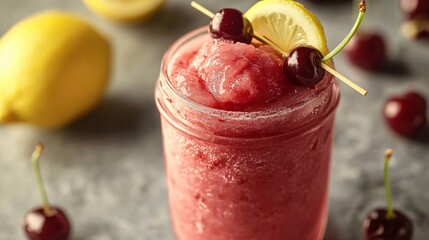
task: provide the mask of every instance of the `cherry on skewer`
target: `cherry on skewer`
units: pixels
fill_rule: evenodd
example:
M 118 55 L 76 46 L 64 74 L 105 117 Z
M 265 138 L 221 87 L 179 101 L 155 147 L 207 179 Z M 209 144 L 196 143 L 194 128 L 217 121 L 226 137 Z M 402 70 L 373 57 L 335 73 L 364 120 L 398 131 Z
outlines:
M 299 86 L 312 87 L 319 83 L 322 80 L 326 70 L 359 92 L 363 95 L 367 95 L 367 91 L 363 89 L 343 76 L 339 74 L 325 63 L 332 59 L 337 54 L 344 49 L 353 37 L 362 22 L 366 9 L 365 1 L 361 1 L 359 5 L 359 15 L 354 25 L 347 36 L 345 38 L 338 46 L 324 57 L 318 50 L 310 47 L 299 47 L 291 51 L 284 61 L 283 66 L 286 77 Z
M 288 79 L 296 85 L 306 87 L 310 87 L 314 86 L 322 80 L 325 74 L 325 70 L 321 66 L 321 61 L 323 57 L 321 53 L 317 49 L 310 47 L 298 47 L 291 52 L 285 59 L 283 65 L 283 69 Z
M 43 149 L 43 145 L 39 144 L 36 147 L 31 160 L 33 169 L 38 187 L 42 197 L 43 206 L 34 209 L 26 213 L 24 217 L 23 228 L 29 240 L 64 240 L 69 239 L 71 227 L 70 223 L 66 215 L 62 209 L 50 205 L 46 193 L 40 171 L 39 163 L 39 159 Z
M 404 214 L 399 211 L 392 208 L 392 204 L 391 199 L 389 181 L 389 162 L 392 155 L 392 150 L 388 149 L 385 153 L 384 168 L 384 177 L 385 189 L 387 205 L 387 209 L 376 209 L 369 213 L 364 220 L 363 225 L 363 229 L 365 236 L 367 240 L 411 240 L 413 233 L 413 226 L 411 220 Z
M 252 26 L 247 18 L 244 17 L 242 12 L 238 10 L 230 8 L 226 8 L 217 12 L 212 19 L 210 23 L 209 28 L 211 35 L 214 39 L 223 39 L 230 40 L 234 42 L 240 42 L 250 44 L 252 40 L 253 31 Z

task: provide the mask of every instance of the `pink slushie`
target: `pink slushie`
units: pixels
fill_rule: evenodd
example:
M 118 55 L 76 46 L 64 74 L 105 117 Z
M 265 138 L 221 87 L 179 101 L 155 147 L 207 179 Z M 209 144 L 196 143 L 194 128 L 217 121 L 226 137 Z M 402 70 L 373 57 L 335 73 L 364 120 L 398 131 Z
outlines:
M 282 56 L 268 46 L 215 41 L 210 38 L 205 27 L 189 33 L 176 42 L 164 56 L 156 94 L 156 100 L 161 117 L 170 210 L 176 238 L 182 240 L 321 240 L 324 234 L 327 215 L 328 183 L 331 153 L 334 115 L 339 99 L 339 90 L 333 77 L 327 73 L 322 81 L 313 88 L 304 88 L 295 86 L 287 80 L 282 71 Z

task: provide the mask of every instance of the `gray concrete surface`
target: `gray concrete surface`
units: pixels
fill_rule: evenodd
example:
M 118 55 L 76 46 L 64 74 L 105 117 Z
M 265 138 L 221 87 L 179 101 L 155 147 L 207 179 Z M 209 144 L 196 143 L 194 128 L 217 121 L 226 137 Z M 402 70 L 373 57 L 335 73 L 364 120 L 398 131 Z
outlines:
M 115 57 L 113 73 L 109 89 L 101 105 L 90 114 L 66 129 L 54 131 L 39 130 L 27 125 L 0 126 L 0 240 L 13 240 L 24 239 L 21 228 L 22 217 L 27 210 L 41 203 L 32 175 L 29 158 L 36 143 L 42 142 L 47 146 L 42 162 L 42 169 L 51 201 L 67 210 L 73 222 L 73 240 L 166 240 L 173 239 L 168 213 L 161 147 L 161 138 L 158 114 L 153 103 L 153 92 L 162 53 L 179 36 L 196 27 L 207 23 L 207 18 L 191 9 L 187 0 L 170 0 L 163 10 L 151 21 L 141 26 L 123 26 L 106 21 L 93 15 L 79 0 L 0 0 L 0 35 L 17 21 L 33 13 L 50 8 L 63 9 L 82 15 L 107 35 L 113 44 Z M 384 197 L 382 177 L 382 156 L 385 148 L 392 147 L 395 153 L 391 168 L 393 204 L 411 217 L 415 225 L 415 240 L 429 240 L 429 142 L 410 141 L 392 134 L 383 122 L 381 108 L 387 96 L 412 88 L 418 89 L 429 97 L 429 43 L 412 42 L 401 37 L 398 30 L 402 17 L 395 0 L 381 0 L 369 2 L 368 13 L 363 27 L 383 32 L 388 43 L 391 67 L 381 72 L 371 73 L 360 70 L 349 64 L 342 53 L 336 57 L 336 65 L 338 70 L 369 89 L 370 93 L 367 97 L 362 97 L 346 86 L 342 86 L 342 100 L 337 116 L 331 183 L 330 214 L 326 240 L 362 240 L 361 223 L 366 213 L 374 207 L 384 205 Z M 349 3 L 323 6 L 306 3 L 322 19 L 331 49 L 343 39 L 353 22 Z M 232 1 L 222 0 L 216 1 L 200 0 L 209 8 L 216 9 L 228 6 L 246 10 L 254 1 L 241 0 Z

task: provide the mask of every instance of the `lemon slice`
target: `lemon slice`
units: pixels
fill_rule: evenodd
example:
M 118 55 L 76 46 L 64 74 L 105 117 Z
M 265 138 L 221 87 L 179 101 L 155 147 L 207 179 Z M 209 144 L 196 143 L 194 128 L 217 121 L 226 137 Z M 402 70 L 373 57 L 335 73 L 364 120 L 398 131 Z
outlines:
M 149 19 L 151 17 L 165 4 L 165 0 L 82 0 L 88 8 L 90 8 L 92 11 L 101 16 L 118 22 L 127 23 L 133 23 L 142 22 Z
M 255 35 L 267 38 L 283 50 L 287 54 L 297 47 L 303 45 L 309 45 L 319 50 L 325 56 L 329 51 L 326 44 L 326 40 L 323 27 L 317 17 L 315 16 L 301 4 L 292 0 L 263 0 L 265 1 L 260 1 L 251 7 L 244 15 L 252 24 Z

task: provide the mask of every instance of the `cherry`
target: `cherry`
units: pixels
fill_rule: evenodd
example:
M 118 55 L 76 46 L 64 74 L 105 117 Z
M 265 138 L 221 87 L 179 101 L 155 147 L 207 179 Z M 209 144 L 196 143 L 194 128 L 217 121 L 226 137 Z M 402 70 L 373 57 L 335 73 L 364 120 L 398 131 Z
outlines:
M 392 155 L 392 150 L 388 149 L 385 153 L 384 168 L 384 180 L 386 196 L 387 205 L 387 209 L 376 209 L 369 213 L 365 219 L 364 218 L 363 227 L 364 233 L 367 240 L 410 240 L 412 236 L 413 232 L 413 226 L 411 220 L 404 214 L 399 211 L 392 208 L 389 181 L 389 171 L 388 166 L 390 159 Z
M 352 39 L 349 44 L 345 49 L 346 55 L 351 62 L 356 65 L 364 69 L 373 70 L 377 69 L 384 63 L 386 51 L 386 48 L 384 40 L 382 36 L 374 32 L 364 32 L 360 31 Z
M 402 10 L 407 16 L 408 19 L 413 19 L 417 17 L 429 18 L 429 0 L 400 0 L 400 6 Z
M 235 9 L 225 8 L 216 13 L 212 19 L 210 23 L 209 28 L 211 35 L 214 39 L 221 39 L 230 40 L 234 42 L 250 43 L 252 39 L 252 27 L 248 19 L 243 16 L 242 12 Z
M 331 59 L 343 49 L 350 41 L 356 32 L 362 20 L 366 10 L 366 4 L 364 0 L 359 2 L 359 15 L 352 29 L 342 42 L 333 50 L 324 57 L 321 52 L 314 48 L 307 46 L 301 46 L 291 51 L 284 60 L 283 65 L 283 70 L 287 78 L 296 85 L 306 87 L 313 87 L 323 79 L 325 73 L 325 69 L 347 83 L 362 94 L 366 95 L 367 91 L 353 83 L 349 80 L 324 63 Z
M 394 96 L 388 99 L 384 107 L 384 116 L 386 121 L 392 130 L 401 135 L 408 137 L 414 137 L 426 128 L 427 124 L 426 107 L 426 101 L 424 97 L 416 92 L 412 91 L 400 96 Z
M 321 60 L 323 57 L 321 53 L 317 49 L 310 47 L 306 47 L 302 46 L 304 47 L 299 47 L 291 51 L 289 55 L 285 59 L 283 65 L 283 69 L 287 78 L 296 85 L 306 87 L 310 87 L 314 86 L 322 80 L 325 73 L 325 71 L 321 66 Z
M 391 218 L 387 218 L 387 209 L 377 209 L 369 213 L 365 220 L 363 224 L 365 231 L 366 235 L 366 239 L 371 240 L 407 240 L 411 239 L 413 228 L 412 224 L 408 217 L 399 211 L 395 210 L 394 212 L 395 216 Z
M 50 206 L 44 186 L 40 171 L 39 163 L 39 159 L 43 149 L 43 145 L 38 144 L 32 156 L 31 162 L 43 203 L 43 207 L 36 208 L 26 213 L 24 217 L 23 228 L 29 240 L 67 240 L 70 234 L 71 226 L 63 210 L 57 207 Z
M 64 212 L 59 208 L 54 207 L 50 207 L 50 215 L 46 215 L 43 208 L 37 208 L 30 211 L 25 215 L 24 220 L 24 230 L 30 240 L 63 240 L 68 238 L 70 234 L 70 224 Z

